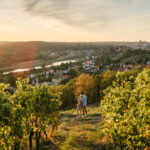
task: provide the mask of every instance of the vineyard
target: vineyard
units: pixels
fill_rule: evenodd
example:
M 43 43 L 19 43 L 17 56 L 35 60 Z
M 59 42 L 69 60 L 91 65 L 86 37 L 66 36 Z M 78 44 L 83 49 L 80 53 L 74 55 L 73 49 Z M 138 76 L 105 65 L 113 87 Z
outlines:
M 37 84 L 34 86 L 29 84 L 29 80 L 27 79 L 17 81 L 17 89 L 13 94 L 8 92 L 9 85 L 1 83 L 0 86 L 0 150 L 9 150 L 34 149 L 38 150 L 51 149 L 60 149 L 65 150 L 69 149 L 76 150 L 97 150 L 101 149 L 116 150 L 149 150 L 150 146 L 150 70 L 146 69 L 136 75 L 137 76 L 128 76 L 124 73 L 120 72 L 111 75 L 109 82 L 101 81 L 102 77 L 93 79 L 93 76 L 83 75 L 73 80 L 62 88 L 62 86 L 55 87 L 49 86 L 45 84 L 41 85 Z M 97 102 L 95 107 L 88 107 L 88 117 L 76 119 L 76 110 L 74 109 L 65 112 L 61 106 L 65 107 L 68 103 L 71 107 L 74 103 L 73 99 L 76 99 L 71 95 L 75 95 L 80 92 L 84 88 L 89 96 L 90 104 L 95 97 L 95 91 L 103 93 L 102 99 L 100 102 L 100 108 Z M 99 81 L 101 82 L 100 86 L 103 85 L 103 91 L 101 89 L 97 89 Z M 49 141 L 48 146 L 41 143 L 42 140 Z M 111 72 L 108 72 L 104 75 L 108 78 Z M 65 97 L 69 97 L 66 102 Z M 92 103 L 96 103 L 94 99 Z M 22 146 L 26 144 L 26 148 Z M 104 89 L 104 82 L 106 88 Z
M 133 150 L 137 149 L 140 150 L 149 149 L 150 145 L 150 70 L 144 70 L 142 73 L 138 74 L 137 78 L 135 80 L 133 77 L 127 78 L 124 73 L 122 73 L 118 72 L 116 76 L 117 76 L 117 81 L 112 84 L 114 85 L 110 87 L 105 90 L 105 96 L 103 100 L 102 99 L 100 108 L 103 118 L 103 124 L 105 133 L 117 145 L 122 149 L 128 149 Z
M 35 133 L 36 141 L 36 149 L 38 150 L 39 148 L 39 142 L 42 131 L 46 136 L 46 130 L 45 132 L 46 127 L 51 126 L 54 128 L 59 124 L 59 108 L 61 104 L 58 93 L 57 95 L 52 94 L 51 91 L 50 87 L 47 86 L 49 85 L 44 85 L 40 86 L 40 85 L 33 86 L 29 85 L 29 81 L 27 79 L 25 80 L 18 80 L 17 83 L 17 91 L 12 95 L 6 92 L 6 89 L 10 86 L 8 85 L 0 84 L 0 149 L 3 150 L 8 150 L 12 149 L 19 150 L 20 148 L 20 144 L 23 138 L 27 136 L 28 136 L 29 141 L 30 145 L 30 149 L 32 149 L 32 138 Z

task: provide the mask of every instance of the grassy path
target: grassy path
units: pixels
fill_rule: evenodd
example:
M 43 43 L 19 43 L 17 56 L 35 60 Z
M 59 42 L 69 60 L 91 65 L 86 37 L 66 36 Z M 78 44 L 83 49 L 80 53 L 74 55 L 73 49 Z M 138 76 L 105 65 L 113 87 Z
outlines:
M 76 110 L 74 109 L 67 111 L 63 112 L 61 118 L 61 123 L 58 129 L 50 139 L 50 142 L 48 143 L 43 143 L 42 147 L 41 145 L 41 150 L 100 150 L 107 149 L 107 146 L 109 150 L 111 146 L 110 144 L 105 141 L 107 141 L 103 134 L 103 132 L 101 132 L 101 128 L 99 124 L 101 121 L 101 116 L 99 112 L 99 106 L 91 106 L 89 107 L 88 108 L 88 116 L 86 117 L 80 118 L 76 118 Z

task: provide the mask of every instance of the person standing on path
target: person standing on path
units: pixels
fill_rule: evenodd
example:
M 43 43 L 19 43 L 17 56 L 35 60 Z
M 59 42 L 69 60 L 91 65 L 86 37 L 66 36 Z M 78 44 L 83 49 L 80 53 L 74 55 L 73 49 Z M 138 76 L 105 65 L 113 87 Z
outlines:
M 81 100 L 82 96 L 81 94 L 78 99 L 77 108 L 77 118 L 81 117 L 82 104 Z
M 87 96 L 83 93 L 85 92 L 81 92 L 82 96 L 81 102 L 82 102 L 83 115 L 87 116 L 87 108 L 86 110 L 87 102 Z

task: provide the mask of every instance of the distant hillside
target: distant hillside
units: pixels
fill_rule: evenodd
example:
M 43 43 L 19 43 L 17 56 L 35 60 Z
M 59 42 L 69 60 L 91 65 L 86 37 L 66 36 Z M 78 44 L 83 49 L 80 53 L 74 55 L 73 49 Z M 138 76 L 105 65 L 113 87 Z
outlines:
M 112 68 L 110 69 L 116 68 L 118 65 L 118 67 L 123 64 L 147 64 L 148 61 L 150 61 L 150 52 L 149 50 L 145 50 L 139 49 L 134 50 L 130 48 L 123 48 L 119 49 L 112 49 L 111 52 L 109 50 L 101 51 L 103 50 L 97 51 L 96 50 L 93 54 L 95 57 L 96 55 L 96 64 L 103 68 L 105 68 L 106 65 L 108 65 L 112 64 Z
M 7 70 L 13 68 L 17 64 L 28 63 L 26 64 L 31 63 L 32 66 L 40 65 L 44 63 L 51 63 L 55 61 L 65 60 L 70 59 L 82 58 L 86 56 L 90 56 L 94 51 L 102 49 L 103 50 L 114 48 L 118 49 L 120 47 L 130 47 L 135 48 L 150 49 L 150 43 L 146 42 L 133 42 L 135 43 L 129 42 L 86 42 L 88 43 L 80 42 L 73 43 L 61 42 L 43 42 L 39 41 L 33 42 L 35 41 L 31 42 L 0 42 L 0 66 L 1 70 L 5 69 Z

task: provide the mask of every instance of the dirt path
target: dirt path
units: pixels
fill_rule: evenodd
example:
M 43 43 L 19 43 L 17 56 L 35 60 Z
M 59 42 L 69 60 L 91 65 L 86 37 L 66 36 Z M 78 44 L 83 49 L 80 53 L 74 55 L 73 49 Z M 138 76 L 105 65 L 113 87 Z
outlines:
M 75 109 L 68 111 L 63 112 L 61 116 L 61 124 L 60 124 L 58 129 L 50 139 L 50 143 L 43 143 L 42 147 L 41 145 L 41 150 L 86 150 L 94 150 L 98 149 L 100 143 L 101 143 L 100 147 L 101 146 L 106 143 L 103 140 L 103 133 L 100 132 L 100 127 L 99 123 L 102 121 L 101 116 L 99 112 L 99 108 L 98 106 L 96 107 L 88 107 L 88 116 L 86 117 L 80 118 L 76 118 L 76 111 Z

